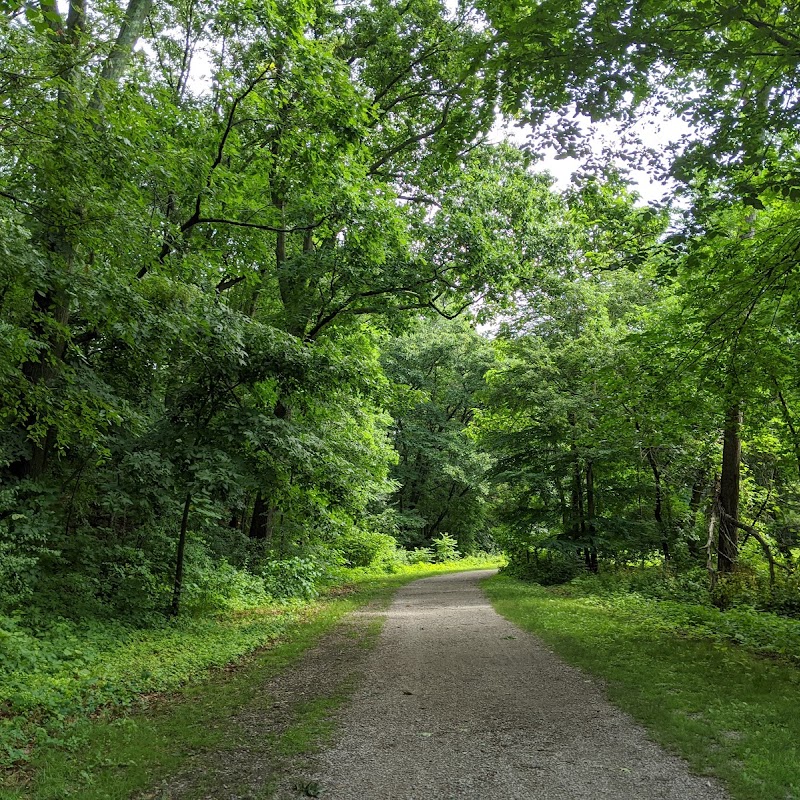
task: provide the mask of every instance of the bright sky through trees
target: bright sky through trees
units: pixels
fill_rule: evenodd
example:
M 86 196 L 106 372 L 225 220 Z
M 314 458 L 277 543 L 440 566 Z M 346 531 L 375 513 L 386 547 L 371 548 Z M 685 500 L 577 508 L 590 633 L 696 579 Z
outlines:
M 689 131 L 689 127 L 682 121 L 663 112 L 655 116 L 649 116 L 634 124 L 630 132 L 640 137 L 642 146 L 661 154 L 665 148 L 676 143 Z M 656 178 L 652 169 L 636 160 L 625 162 L 618 158 L 616 162 L 625 173 L 643 203 L 660 203 L 669 198 L 675 187 L 673 181 Z M 587 157 L 559 157 L 555 148 L 551 146 L 538 151 L 542 156 L 533 169 L 537 171 L 548 171 L 555 179 L 555 186 L 560 190 L 566 190 L 571 184 L 574 173 L 583 170 Z M 612 121 L 591 123 L 587 120 L 584 127 L 587 132 L 586 145 L 594 162 L 602 161 L 603 153 L 617 148 L 621 136 L 618 123 Z M 530 141 L 533 130 L 528 126 L 518 126 L 506 124 L 499 117 L 493 132 L 493 140 L 508 139 L 522 148 Z

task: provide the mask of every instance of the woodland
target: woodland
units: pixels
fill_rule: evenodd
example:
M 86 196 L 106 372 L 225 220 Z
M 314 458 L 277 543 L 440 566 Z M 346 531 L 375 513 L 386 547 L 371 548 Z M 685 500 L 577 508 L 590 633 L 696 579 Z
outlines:
M 551 585 L 597 575 L 632 590 L 729 609 L 744 607 L 787 617 L 800 615 L 800 253 L 800 8 L 772 0 L 573 0 L 442 2 L 435 0 L 70 0 L 1 0 L 0 45 L 0 666 L 11 674 L 47 669 L 54 659 L 80 665 L 80 641 L 123 638 L 180 620 L 310 596 L 351 569 L 397 571 L 408 565 L 503 552 L 509 573 Z M 567 190 L 535 166 L 542 153 L 582 160 Z M 627 174 L 635 166 L 669 187 L 661 204 L 641 202 Z M 657 147 L 638 136 L 643 119 L 681 121 L 683 133 Z M 612 124 L 618 135 L 600 154 L 588 137 L 597 123 Z M 17 687 L 3 698 L 0 714 L 40 703 Z M 25 734 L 9 727 L 5 758 L 23 759 Z M 502 119 L 517 133 L 508 139 L 497 132 Z

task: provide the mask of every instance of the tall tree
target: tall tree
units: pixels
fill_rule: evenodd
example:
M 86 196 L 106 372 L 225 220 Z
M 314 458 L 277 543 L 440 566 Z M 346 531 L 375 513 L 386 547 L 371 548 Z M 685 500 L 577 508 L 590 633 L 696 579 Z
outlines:
M 391 499 L 402 526 L 400 534 L 405 545 L 425 546 L 444 532 L 456 538 L 460 552 L 469 553 L 477 544 L 488 545 L 483 531 L 488 487 L 486 476 L 490 460 L 477 443 L 473 431 L 473 421 L 480 408 L 485 374 L 493 366 L 494 358 L 490 342 L 474 331 L 468 323 L 421 319 L 413 330 L 391 344 L 384 355 L 386 372 L 394 387 L 390 410 L 394 419 L 394 438 L 400 461 L 392 471 L 398 487 Z

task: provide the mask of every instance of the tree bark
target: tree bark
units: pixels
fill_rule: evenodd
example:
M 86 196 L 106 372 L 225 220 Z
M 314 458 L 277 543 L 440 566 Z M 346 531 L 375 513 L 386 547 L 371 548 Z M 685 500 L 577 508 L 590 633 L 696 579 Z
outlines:
M 574 412 L 569 412 L 568 419 L 572 432 L 571 445 L 571 451 L 573 471 L 571 497 L 571 535 L 585 551 L 586 525 L 584 509 L 583 484 L 579 450 L 577 445 L 576 420 Z M 588 569 L 591 560 L 586 551 L 585 556 Z
M 688 523 L 694 528 L 696 517 L 701 505 L 707 489 L 708 479 L 706 470 L 702 469 L 697 472 L 691 491 L 689 503 L 689 514 Z M 693 538 L 687 538 L 687 546 L 692 557 L 698 558 L 701 556 L 699 543 Z
M 559 504 L 563 530 L 566 532 L 569 530 L 569 507 L 567 503 L 565 490 L 560 476 L 556 474 L 554 480 L 559 500 Z
M 183 571 L 186 539 L 187 535 L 189 514 L 192 500 L 191 493 L 187 493 L 183 511 L 176 557 L 176 563 L 172 599 L 169 611 L 169 615 L 175 617 L 179 612 L 183 580 Z
M 739 514 L 740 481 L 742 412 L 740 402 L 736 401 L 728 408 L 723 435 L 723 449 L 719 496 L 719 503 L 721 511 L 718 529 L 717 556 L 717 570 L 720 575 L 730 574 L 735 571 L 738 555 L 738 534 L 736 522 Z
M 777 379 L 773 378 L 776 387 L 778 400 L 779 400 L 784 421 L 789 429 L 791 436 L 793 449 L 798 470 L 798 475 L 800 475 L 800 437 L 797 430 L 791 413 L 785 398 L 778 384 Z
M 667 534 L 663 519 L 662 510 L 663 494 L 661 473 L 652 447 L 646 447 L 645 452 L 647 460 L 652 472 L 654 480 L 655 495 L 654 504 L 654 517 L 659 531 L 661 547 L 665 562 L 669 562 L 671 556 Z
M 598 558 L 595 535 L 596 531 L 595 522 L 596 510 L 594 484 L 594 476 L 593 463 L 591 459 L 587 459 L 586 466 L 586 489 L 588 524 L 588 534 L 589 540 L 587 567 L 592 573 L 597 573 L 598 569 Z
M 775 569 L 776 563 L 770 547 L 767 542 L 755 528 L 729 516 L 721 507 L 718 510 L 721 522 L 727 522 L 739 529 L 744 530 L 758 542 L 768 561 L 770 576 L 770 587 L 774 587 L 775 581 Z
M 584 512 L 583 490 L 581 473 L 579 461 L 575 460 L 573 467 L 573 473 L 571 503 L 571 529 L 573 537 L 578 540 L 583 539 L 586 531 Z
M 273 503 L 267 501 L 263 494 L 259 492 L 256 497 L 254 504 L 253 512 L 249 529 L 249 538 L 267 542 L 271 541 L 274 529 L 276 509 Z
M 146 19 L 152 6 L 152 0 L 130 0 L 114 44 L 102 67 L 98 81 L 89 104 L 91 110 L 101 113 L 104 107 L 105 93 L 107 86 L 115 83 L 122 77 L 129 62 L 134 48 L 139 38 Z

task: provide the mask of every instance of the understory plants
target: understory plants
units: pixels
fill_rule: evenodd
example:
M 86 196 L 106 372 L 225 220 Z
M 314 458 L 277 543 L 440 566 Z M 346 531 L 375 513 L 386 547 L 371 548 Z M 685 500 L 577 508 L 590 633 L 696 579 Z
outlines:
M 643 566 L 606 565 L 596 573 L 587 573 L 576 558 L 571 560 L 560 552 L 512 562 L 502 570 L 506 575 L 546 587 L 555 596 L 569 600 L 583 607 L 605 608 L 621 619 L 644 621 L 654 628 L 675 632 L 686 637 L 728 642 L 759 654 L 784 659 L 800 665 L 800 617 L 786 613 L 787 601 L 796 592 L 791 575 L 772 586 L 756 570 L 744 563 L 735 574 L 710 584 L 708 573 L 700 567 L 678 568 L 655 563 Z

